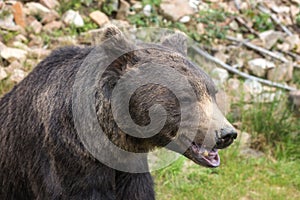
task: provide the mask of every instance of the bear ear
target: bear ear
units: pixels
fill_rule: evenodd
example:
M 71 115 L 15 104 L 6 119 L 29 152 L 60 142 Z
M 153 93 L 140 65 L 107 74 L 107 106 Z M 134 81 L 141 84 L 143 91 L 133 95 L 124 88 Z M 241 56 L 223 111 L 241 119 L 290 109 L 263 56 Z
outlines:
M 100 44 L 102 48 L 106 51 L 107 55 L 107 56 L 111 56 L 118 57 L 128 53 L 136 49 L 134 42 L 127 38 L 125 34 L 124 34 L 114 25 L 110 24 L 105 27 L 102 33 L 101 39 L 102 43 Z
M 122 33 L 119 29 L 119 28 L 112 24 L 108 24 L 110 25 L 106 25 L 104 28 L 104 30 L 101 37 L 101 41 L 104 41 L 113 37 L 117 35 L 122 35 Z
M 187 56 L 187 37 L 184 33 L 180 32 L 175 32 L 175 33 L 166 37 L 162 39 L 162 42 L 161 42 L 163 46 L 167 46 L 168 47 L 185 56 Z

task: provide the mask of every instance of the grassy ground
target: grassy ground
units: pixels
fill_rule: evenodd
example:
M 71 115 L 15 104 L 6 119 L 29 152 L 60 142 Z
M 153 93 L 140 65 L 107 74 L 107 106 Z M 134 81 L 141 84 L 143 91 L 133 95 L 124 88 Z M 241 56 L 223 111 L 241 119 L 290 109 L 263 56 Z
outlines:
M 246 110 L 242 111 L 241 115 L 233 117 L 229 114 L 229 119 L 234 122 L 241 122 L 241 130 L 246 131 L 252 135 L 252 147 L 263 152 L 264 156 L 260 158 L 251 158 L 240 155 L 239 141 L 235 141 L 235 143 L 227 149 L 220 151 L 221 161 L 221 167 L 214 169 L 209 169 L 197 165 L 187 159 L 182 157 L 170 166 L 164 169 L 153 172 L 156 183 L 157 199 L 161 200 L 204 199 L 222 199 L 243 200 L 260 199 L 273 200 L 300 199 L 300 153 L 299 140 L 300 120 L 294 117 L 285 99 L 281 99 L 268 104 L 262 103 L 253 104 Z M 241 108 L 246 105 L 244 101 L 231 106 Z
M 185 199 L 189 200 L 196 199 L 198 200 L 205 199 L 209 200 L 214 199 L 248 200 L 249 199 L 268 199 L 272 200 L 300 199 L 300 172 L 300 165 L 299 161 L 286 161 L 280 160 L 276 161 L 272 159 L 264 158 L 255 159 L 245 158 L 238 155 L 237 144 L 228 149 L 220 152 L 221 160 L 221 167 L 214 169 L 210 169 L 201 167 L 182 157 L 172 165 L 159 171 L 153 172 L 155 177 L 156 187 L 157 199 L 162 200 L 181 200 Z

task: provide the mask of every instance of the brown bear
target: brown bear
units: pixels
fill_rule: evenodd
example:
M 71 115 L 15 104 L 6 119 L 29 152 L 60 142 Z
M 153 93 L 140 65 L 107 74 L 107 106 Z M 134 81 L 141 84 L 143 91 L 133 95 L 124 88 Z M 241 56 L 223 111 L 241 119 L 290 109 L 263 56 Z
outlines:
M 74 88 L 81 67 L 88 67 L 86 59 L 98 47 L 65 47 L 55 51 L 40 63 L 31 73 L 0 100 L 0 147 L 0 199 L 6 200 L 25 199 L 126 199 L 134 200 L 155 199 L 152 176 L 146 171 L 137 173 L 116 169 L 102 162 L 88 148 L 78 131 L 74 114 L 74 97 L 81 97 L 82 93 L 76 93 Z M 110 40 L 102 48 L 102 54 L 98 58 L 105 59 L 110 54 L 116 54 L 116 59 L 107 66 L 99 79 L 95 88 L 92 92 L 93 98 L 91 104 L 96 114 L 96 120 L 107 138 L 119 148 L 132 153 L 147 153 L 156 148 L 164 147 L 180 153 L 200 165 L 208 167 L 216 167 L 221 163 L 217 150 L 229 146 L 237 136 L 234 129 L 217 108 L 215 96 L 216 92 L 215 86 L 207 74 L 186 58 L 186 43 L 183 34 L 176 34 L 165 37 L 160 44 L 132 43 L 114 26 L 108 26 L 103 34 L 103 41 Z M 153 119 L 151 107 L 158 104 L 163 108 L 164 124 L 156 134 L 138 137 L 122 130 L 114 119 L 114 112 L 118 113 L 124 106 L 118 106 L 112 107 L 113 90 L 125 74 L 131 71 L 138 77 L 142 67 L 152 62 L 163 72 L 168 67 L 180 73 L 190 85 L 194 94 L 195 100 L 185 94 L 181 99 L 165 85 L 150 83 L 143 84 L 132 93 L 129 100 L 128 111 L 133 122 L 141 127 L 149 125 Z M 172 87 L 184 92 L 179 80 L 172 80 Z M 124 157 L 116 157 L 113 161 L 125 165 L 128 158 Z M 195 110 L 199 113 L 196 125 L 187 123 L 193 121 L 192 114 Z M 188 114 L 182 116 L 182 109 L 186 105 Z M 140 162 L 147 167 L 147 158 Z M 108 147 L 107 155 L 114 155 Z M 107 145 L 99 141 L 100 146 Z M 192 130 L 195 135 L 189 135 Z M 83 129 L 84 134 L 89 132 Z M 100 66 L 104 63 L 96 63 Z M 83 122 L 86 116 L 82 116 Z M 124 86 L 123 92 L 127 90 Z

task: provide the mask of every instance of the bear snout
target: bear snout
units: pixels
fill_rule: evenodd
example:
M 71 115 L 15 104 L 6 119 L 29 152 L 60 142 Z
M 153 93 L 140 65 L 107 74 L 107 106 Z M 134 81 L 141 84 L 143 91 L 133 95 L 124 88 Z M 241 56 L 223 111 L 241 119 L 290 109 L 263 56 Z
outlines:
M 220 130 L 220 134 L 216 133 L 216 144 L 215 148 L 220 149 L 226 148 L 227 147 L 233 143 L 233 142 L 237 137 L 237 133 L 235 129 L 233 128 L 223 128 Z

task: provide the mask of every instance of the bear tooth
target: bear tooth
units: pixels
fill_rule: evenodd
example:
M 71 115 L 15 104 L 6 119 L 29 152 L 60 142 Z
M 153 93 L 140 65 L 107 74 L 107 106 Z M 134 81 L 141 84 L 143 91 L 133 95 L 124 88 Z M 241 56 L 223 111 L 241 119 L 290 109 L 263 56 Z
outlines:
M 201 154 L 206 157 L 209 155 L 209 154 L 207 150 L 206 150 Z

